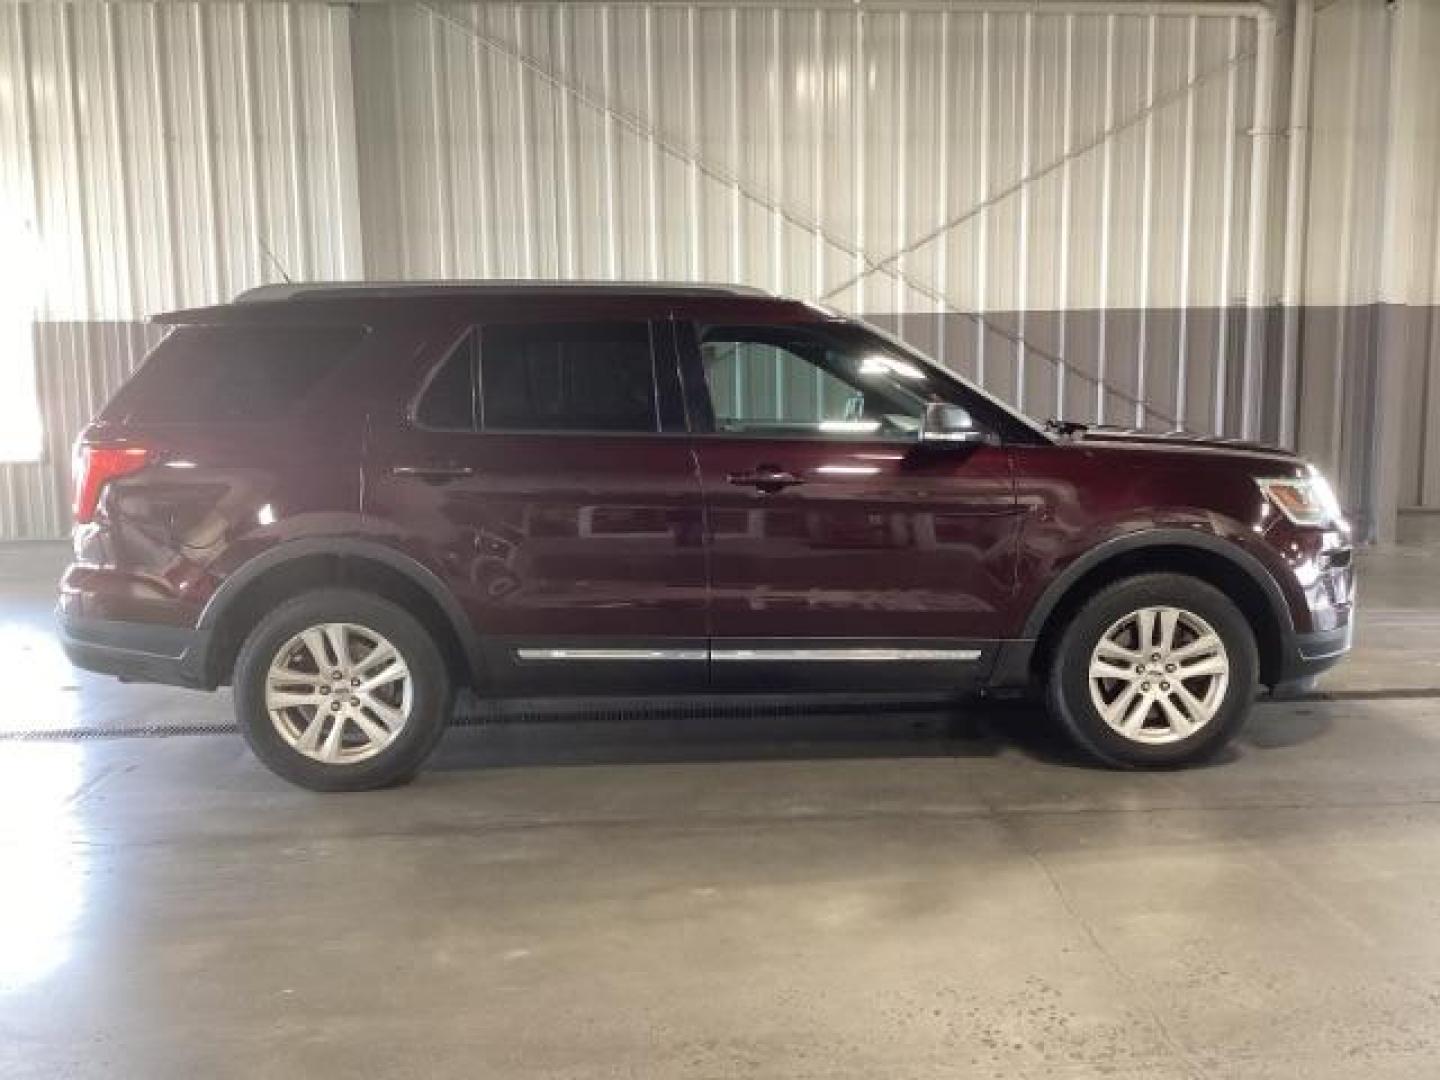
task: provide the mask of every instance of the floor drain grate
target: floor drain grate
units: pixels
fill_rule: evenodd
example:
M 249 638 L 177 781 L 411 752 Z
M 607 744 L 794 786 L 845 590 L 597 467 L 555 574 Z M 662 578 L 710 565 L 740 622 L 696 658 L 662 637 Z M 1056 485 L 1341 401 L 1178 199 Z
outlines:
M 128 738 L 157 738 L 206 735 L 237 734 L 239 730 L 235 723 L 157 725 L 142 727 L 77 727 L 9 729 L 0 732 L 0 742 L 15 741 L 61 741 Z
M 1277 703 L 1289 701 L 1340 702 L 1356 701 L 1421 700 L 1440 699 L 1440 688 L 1397 688 L 1393 689 L 1357 689 L 1351 690 L 1317 691 L 1301 695 L 1288 699 L 1277 699 Z
M 582 722 L 612 723 L 676 720 L 758 720 L 769 718 L 843 716 L 869 710 L 891 714 L 921 713 L 963 716 L 965 707 L 938 701 L 888 701 L 787 702 L 770 700 L 762 703 L 725 702 L 680 704 L 638 701 L 617 705 L 599 705 L 589 708 L 573 704 L 500 706 L 462 702 L 449 726 L 463 728 L 525 723 Z M 0 730 L 0 743 L 27 741 L 71 741 L 125 739 L 159 739 L 177 737 L 239 734 L 237 723 L 219 722 L 138 726 L 84 726 L 21 728 Z M 1256 703 L 1262 705 L 1380 701 L 1440 700 L 1440 688 L 1319 691 L 1283 699 L 1261 698 Z

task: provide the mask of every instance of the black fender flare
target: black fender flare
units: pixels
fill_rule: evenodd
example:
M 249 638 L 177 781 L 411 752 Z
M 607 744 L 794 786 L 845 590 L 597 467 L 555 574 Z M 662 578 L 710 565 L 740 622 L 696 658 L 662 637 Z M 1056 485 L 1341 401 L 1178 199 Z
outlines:
M 1261 593 L 1280 633 L 1282 650 L 1291 648 L 1296 633 L 1290 607 L 1278 582 L 1260 560 L 1233 542 L 1211 533 L 1182 528 L 1152 528 L 1124 534 L 1105 541 L 1089 549 L 1065 567 L 1046 587 L 1027 614 L 1018 640 L 1003 642 L 990 681 L 992 687 L 1018 687 L 1028 683 L 1031 662 L 1036 645 L 1050 618 L 1073 588 L 1089 574 L 1115 558 L 1152 548 L 1187 548 L 1221 558 L 1251 581 Z
M 191 662 L 197 675 L 208 671 L 208 648 L 215 640 L 215 630 L 237 598 L 243 595 L 248 586 L 275 569 L 304 558 L 320 555 L 379 563 L 401 575 L 421 590 L 436 604 L 460 643 L 472 683 L 483 678 L 486 668 L 481 640 L 454 595 L 435 572 L 414 558 L 383 543 L 350 537 L 319 536 L 284 541 L 248 561 L 225 579 L 204 605 L 196 627 L 200 639 L 207 646 Z

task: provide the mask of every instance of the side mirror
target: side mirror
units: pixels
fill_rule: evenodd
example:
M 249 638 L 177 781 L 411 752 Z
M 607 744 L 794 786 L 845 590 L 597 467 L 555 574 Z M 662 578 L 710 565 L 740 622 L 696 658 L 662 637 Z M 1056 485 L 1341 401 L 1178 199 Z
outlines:
M 947 444 L 980 444 L 988 441 L 988 435 L 976 426 L 968 410 L 960 406 L 939 402 L 931 402 L 926 405 L 919 433 L 919 442 L 924 443 Z

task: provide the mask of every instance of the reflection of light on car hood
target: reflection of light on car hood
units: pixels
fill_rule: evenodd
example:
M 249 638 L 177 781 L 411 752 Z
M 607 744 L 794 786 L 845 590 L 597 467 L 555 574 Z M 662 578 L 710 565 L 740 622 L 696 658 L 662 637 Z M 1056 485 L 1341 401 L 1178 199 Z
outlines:
M 44 979 L 68 960 L 82 908 L 88 848 L 72 804 L 83 780 L 83 747 L 74 744 L 10 743 L 0 757 L 0 854 L 5 870 L 6 887 L 0 889 L 0 992 L 16 989 Z

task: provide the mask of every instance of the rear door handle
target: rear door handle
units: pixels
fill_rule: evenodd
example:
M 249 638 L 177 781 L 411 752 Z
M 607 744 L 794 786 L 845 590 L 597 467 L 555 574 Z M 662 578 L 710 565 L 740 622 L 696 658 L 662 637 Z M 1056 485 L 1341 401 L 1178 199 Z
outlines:
M 428 464 L 426 465 L 397 465 L 392 468 L 391 473 L 398 476 L 408 476 L 429 481 L 439 481 L 469 477 L 474 475 L 475 471 L 474 467 L 452 464 Z
M 793 473 L 773 466 L 763 465 L 750 472 L 730 474 L 727 479 L 731 485 L 754 487 L 764 493 L 773 494 L 786 488 L 803 484 L 804 480 Z

